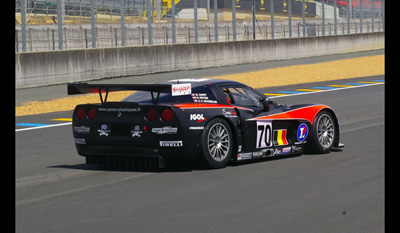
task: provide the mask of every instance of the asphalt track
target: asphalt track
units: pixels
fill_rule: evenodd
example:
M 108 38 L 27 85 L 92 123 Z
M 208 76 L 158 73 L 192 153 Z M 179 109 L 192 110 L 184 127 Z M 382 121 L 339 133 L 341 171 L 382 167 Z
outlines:
M 384 124 L 384 83 L 323 92 L 312 92 L 299 95 L 276 97 L 275 101 L 288 104 L 305 103 L 322 103 L 331 106 L 337 112 L 341 129 L 341 142 L 346 144 L 344 150 L 323 155 L 304 155 L 282 159 L 273 159 L 229 165 L 226 169 L 216 170 L 194 170 L 186 166 L 154 171 L 146 170 L 127 171 L 123 170 L 110 170 L 84 164 L 84 159 L 76 154 L 70 124 L 16 132 L 16 232 L 203 232 L 384 232 Z M 71 117 L 71 111 L 15 118 L 17 122 L 49 123 L 50 119 Z M 268 92 L 325 85 L 329 83 L 313 83 L 271 88 L 260 91 Z M 350 80 L 355 81 L 384 80 L 384 75 Z

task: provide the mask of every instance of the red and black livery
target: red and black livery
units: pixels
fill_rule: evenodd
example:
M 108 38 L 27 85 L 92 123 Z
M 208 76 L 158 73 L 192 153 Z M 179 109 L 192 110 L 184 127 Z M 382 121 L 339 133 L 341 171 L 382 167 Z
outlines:
M 214 79 L 184 79 L 155 84 L 96 84 L 76 83 L 68 85 L 68 95 L 98 92 L 102 103 L 77 105 L 73 113 L 73 134 L 78 154 L 84 156 L 88 164 L 100 164 L 127 167 L 135 166 L 163 167 L 165 159 L 190 161 L 208 168 L 223 168 L 230 162 L 301 153 L 328 153 L 333 148 L 343 147 L 339 142 L 339 124 L 334 111 L 328 106 L 321 104 L 307 104 L 290 106 L 280 105 L 247 85 L 234 81 Z M 106 102 L 110 91 L 136 90 L 137 91 L 120 102 Z

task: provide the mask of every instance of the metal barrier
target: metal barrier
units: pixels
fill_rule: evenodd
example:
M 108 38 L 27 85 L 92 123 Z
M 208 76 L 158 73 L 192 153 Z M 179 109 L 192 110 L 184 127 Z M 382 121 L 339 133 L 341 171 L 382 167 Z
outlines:
M 383 32 L 370 33 L 292 38 L 285 39 L 240 41 L 211 43 L 195 43 L 149 46 L 130 46 L 114 48 L 81 49 L 73 50 L 36 52 L 16 53 L 15 60 L 15 81 L 17 89 L 72 82 L 80 82 L 89 80 L 162 72 L 235 65 L 250 63 L 327 55 L 379 49 L 384 48 L 384 40 L 385 36 Z
M 239 10 L 236 0 L 231 0 L 231 8 L 218 9 L 218 4 L 225 4 L 230 1 L 206 0 L 208 1 L 186 0 L 192 4 L 192 8 L 175 8 L 175 0 L 171 0 L 171 8 L 163 7 L 160 0 L 124 0 L 102 1 L 98 0 L 74 1 L 56 0 L 36 1 L 16 0 L 16 9 L 15 52 L 44 51 L 72 49 L 97 48 L 184 43 L 197 43 L 267 39 L 289 38 L 313 36 L 338 35 L 384 31 L 384 0 L 377 0 L 382 4 L 378 7 L 355 7 L 339 8 L 334 0 L 332 5 L 328 5 L 326 0 L 319 0 L 321 4 L 312 0 L 285 0 L 282 9 L 276 6 L 278 0 L 266 0 L 260 5 L 256 5 L 255 1 L 249 1 L 250 10 Z M 307 17 L 306 4 L 318 4 L 320 12 L 316 12 L 317 17 Z M 296 9 L 300 6 L 301 16 L 292 12 L 296 4 Z M 39 25 L 28 24 L 38 18 Z M 331 16 L 327 16 L 329 11 Z M 279 8 L 280 12 L 275 10 Z

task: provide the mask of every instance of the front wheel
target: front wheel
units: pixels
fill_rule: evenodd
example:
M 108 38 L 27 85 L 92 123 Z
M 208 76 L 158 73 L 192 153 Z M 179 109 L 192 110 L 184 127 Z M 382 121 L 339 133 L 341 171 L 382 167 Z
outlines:
M 314 123 L 311 128 L 310 133 L 309 141 L 306 146 L 306 152 L 317 153 L 329 153 L 332 148 L 336 134 L 338 133 L 337 128 L 334 117 L 327 111 L 322 111 L 318 113 L 314 120 Z
M 215 118 L 208 123 L 205 127 L 201 138 L 202 142 L 203 161 L 206 168 L 212 168 L 214 169 L 226 167 L 231 157 L 233 145 L 232 134 L 231 130 L 227 122 L 223 119 L 219 118 Z

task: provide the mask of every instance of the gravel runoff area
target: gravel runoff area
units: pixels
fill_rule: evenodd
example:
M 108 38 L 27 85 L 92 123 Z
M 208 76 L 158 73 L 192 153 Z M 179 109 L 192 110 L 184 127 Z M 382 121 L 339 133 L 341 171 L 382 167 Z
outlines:
M 227 79 L 241 82 L 255 88 L 259 88 L 288 85 L 316 82 L 345 79 L 379 75 L 385 74 L 385 55 L 372 55 L 374 56 L 357 57 L 355 58 L 309 64 L 298 65 L 283 67 L 240 73 L 217 76 L 204 77 L 204 78 Z M 77 104 L 94 103 L 99 103 L 99 98 L 98 94 L 87 94 L 85 95 L 70 96 L 47 101 L 28 101 L 23 103 L 19 106 L 15 106 L 15 116 L 32 115 L 53 112 L 73 110 Z M 108 101 L 119 101 L 134 92 L 129 91 L 115 92 L 109 94 Z

